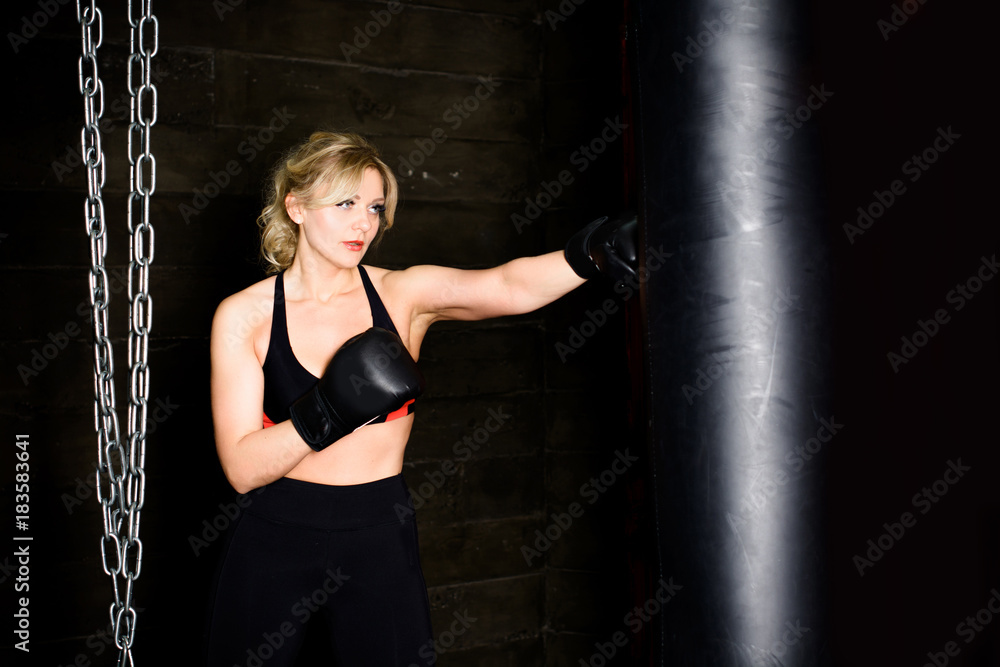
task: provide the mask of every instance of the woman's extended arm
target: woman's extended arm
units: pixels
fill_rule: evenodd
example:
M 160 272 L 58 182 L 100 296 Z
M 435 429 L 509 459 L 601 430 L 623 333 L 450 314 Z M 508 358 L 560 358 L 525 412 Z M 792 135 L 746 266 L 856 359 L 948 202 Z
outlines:
M 417 266 L 387 275 L 386 281 L 389 286 L 405 291 L 414 305 L 414 316 L 429 318 L 428 324 L 440 320 L 477 320 L 530 312 L 550 303 L 584 283 L 567 262 L 561 250 L 538 256 L 518 258 L 494 268 L 481 270 L 462 270 L 436 266 Z
M 216 446 L 225 475 L 237 492 L 244 493 L 282 477 L 313 451 L 298 434 L 290 420 L 262 430 L 263 373 L 255 353 L 248 323 L 252 308 L 247 308 L 248 296 L 236 295 L 220 303 L 213 322 L 211 338 L 211 394 Z
M 492 269 L 465 271 L 433 266 L 419 266 L 389 275 L 385 280 L 391 287 L 405 293 L 412 308 L 412 318 L 426 326 L 438 320 L 474 320 L 530 312 L 550 303 L 580 285 L 587 279 L 605 275 L 616 281 L 635 276 L 637 265 L 637 220 L 634 213 L 626 211 L 614 218 L 604 217 L 593 221 L 570 238 L 564 250 L 533 257 L 519 258 Z

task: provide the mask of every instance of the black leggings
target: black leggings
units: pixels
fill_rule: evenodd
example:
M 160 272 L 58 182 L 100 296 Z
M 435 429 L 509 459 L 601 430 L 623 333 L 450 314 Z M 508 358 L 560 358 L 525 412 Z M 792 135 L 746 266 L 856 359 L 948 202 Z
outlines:
M 283 478 L 249 495 L 252 501 L 233 526 L 218 577 L 208 644 L 209 667 L 290 667 L 294 662 L 307 628 L 322 627 L 327 631 L 339 667 L 426 667 L 435 664 L 428 599 L 419 559 L 417 535 L 410 497 L 401 475 L 369 483 L 349 486 L 330 486 Z

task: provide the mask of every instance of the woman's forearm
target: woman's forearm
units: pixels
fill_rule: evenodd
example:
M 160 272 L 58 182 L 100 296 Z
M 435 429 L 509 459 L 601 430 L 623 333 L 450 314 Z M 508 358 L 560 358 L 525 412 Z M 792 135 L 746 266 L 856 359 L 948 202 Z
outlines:
M 292 422 L 288 420 L 277 425 L 248 433 L 238 441 L 220 449 L 219 454 L 223 469 L 228 480 L 238 493 L 244 493 L 279 479 L 288 473 L 313 451 L 298 434 Z
M 554 301 L 583 284 L 585 280 L 577 275 L 566 261 L 562 251 L 555 251 L 543 255 L 515 259 L 500 266 L 513 313 L 527 313 L 542 307 Z

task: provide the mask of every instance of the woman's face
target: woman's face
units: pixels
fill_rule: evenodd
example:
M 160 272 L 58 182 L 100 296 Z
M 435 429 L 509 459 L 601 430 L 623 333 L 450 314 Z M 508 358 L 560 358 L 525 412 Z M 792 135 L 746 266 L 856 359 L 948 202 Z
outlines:
M 293 204 L 289 209 L 290 216 L 300 225 L 300 245 L 304 240 L 311 249 L 338 266 L 356 266 L 378 234 L 381 214 L 385 201 L 382 178 L 377 170 L 371 167 L 365 170 L 359 190 L 353 197 L 333 205 L 317 209 L 310 209 Z

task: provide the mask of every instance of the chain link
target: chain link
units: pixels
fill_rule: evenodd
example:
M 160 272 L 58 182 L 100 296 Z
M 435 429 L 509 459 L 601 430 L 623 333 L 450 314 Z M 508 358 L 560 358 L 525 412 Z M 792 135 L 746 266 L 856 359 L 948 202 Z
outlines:
M 105 159 L 99 126 L 104 112 L 104 87 L 99 75 L 97 52 L 103 41 L 103 17 L 94 0 L 77 1 L 77 18 L 81 28 L 82 53 L 78 62 L 79 88 L 84 100 L 84 126 L 81 132 L 81 151 L 87 171 L 87 193 L 85 219 L 91 254 L 89 282 L 94 329 L 95 429 L 98 441 L 98 460 L 95 473 L 97 496 L 102 508 L 103 532 L 101 539 L 102 567 L 112 580 L 113 601 L 109 609 L 119 666 L 134 665 L 132 652 L 137 616 L 133 601 L 134 581 L 140 577 L 143 547 L 139 534 L 140 515 L 145 499 L 145 455 L 149 377 L 148 359 L 149 337 L 152 324 L 152 300 L 149 294 L 149 270 L 153 259 L 154 235 L 150 220 L 150 198 L 155 191 L 156 165 L 149 138 L 157 117 L 158 91 L 152 80 L 152 59 L 158 51 L 159 25 L 149 0 L 128 0 L 128 20 L 132 33 L 126 85 L 131 99 L 128 151 L 130 170 L 130 191 L 127 202 L 128 229 L 130 234 L 130 260 L 128 272 L 129 322 L 128 352 L 129 374 L 128 441 L 121 440 L 115 397 L 113 348 L 108 332 L 108 307 L 111 295 L 106 265 L 107 242 L 103 188 L 105 181 Z M 134 3 L 142 14 L 135 17 Z

